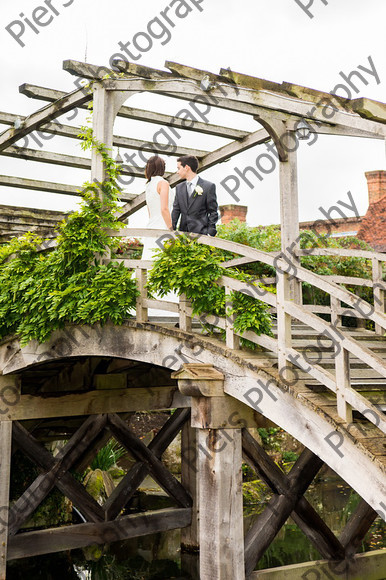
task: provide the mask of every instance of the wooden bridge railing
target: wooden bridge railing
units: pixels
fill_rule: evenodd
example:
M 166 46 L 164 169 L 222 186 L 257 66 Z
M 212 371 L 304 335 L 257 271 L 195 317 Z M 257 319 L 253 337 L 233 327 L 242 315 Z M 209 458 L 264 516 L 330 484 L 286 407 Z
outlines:
M 227 296 L 227 307 L 231 306 L 230 291 L 237 291 L 252 296 L 276 309 L 277 315 L 277 339 L 263 334 L 259 335 L 251 331 L 243 332 L 242 337 L 273 352 L 278 355 L 279 372 L 283 380 L 289 383 L 293 377 L 293 364 L 324 385 L 336 395 L 337 412 L 346 422 L 351 422 L 353 409 L 361 413 L 386 434 L 386 417 L 376 406 L 352 388 L 350 376 L 350 354 L 386 378 L 386 365 L 383 359 L 337 327 L 339 316 L 348 312 L 352 315 L 373 321 L 377 329 L 386 329 L 386 319 L 383 300 L 378 300 L 375 307 L 339 285 L 329 277 L 323 277 L 294 264 L 290 265 L 280 254 L 275 255 L 223 239 L 193 234 L 194 238 L 200 243 L 239 254 L 245 263 L 258 261 L 276 268 L 276 294 L 252 284 L 239 281 L 227 276 L 220 278 L 217 283 L 224 288 Z M 185 296 L 181 296 L 178 304 L 161 300 L 149 299 L 146 292 L 147 271 L 152 267 L 152 261 L 124 260 L 126 267 L 135 269 L 140 293 L 137 304 L 136 316 L 139 321 L 147 321 L 149 308 L 156 308 L 179 314 L 180 329 L 190 331 L 193 314 Z M 335 374 L 308 359 L 292 345 L 291 322 L 293 318 L 314 329 L 319 335 L 332 342 L 334 351 Z M 331 306 L 320 309 L 295 303 L 290 298 L 290 278 L 306 283 L 331 295 Z M 354 250 L 354 255 L 372 259 L 375 273 L 372 280 L 366 280 L 378 297 L 383 295 L 386 285 L 382 280 L 382 262 L 386 260 L 386 255 L 367 252 L 358 252 Z M 226 330 L 226 345 L 232 349 L 238 348 L 240 335 L 234 329 L 231 317 L 221 318 L 209 314 L 201 317 L 202 321 Z M 117 232 L 109 231 L 110 236 L 152 237 L 162 241 L 179 235 L 165 230 L 155 230 L 126 228 Z M 331 323 L 321 319 L 315 312 L 330 313 Z M 329 256 L 329 250 L 315 250 L 320 254 Z M 352 255 L 347 249 L 337 255 Z M 349 307 L 344 309 L 338 306 L 342 302 Z M 337 277 L 337 282 L 342 283 L 344 277 Z M 343 281 L 351 284 L 353 279 L 349 278 Z M 362 286 L 362 280 L 354 279 Z

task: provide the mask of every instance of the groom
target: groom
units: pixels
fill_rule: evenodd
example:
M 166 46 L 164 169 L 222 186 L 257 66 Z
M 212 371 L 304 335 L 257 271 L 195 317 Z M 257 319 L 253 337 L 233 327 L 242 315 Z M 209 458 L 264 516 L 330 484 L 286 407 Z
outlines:
M 216 236 L 216 223 L 218 220 L 218 209 L 215 184 L 205 180 L 197 175 L 198 161 L 196 157 L 192 156 L 183 156 L 177 159 L 177 172 L 181 178 L 185 179 L 185 182 L 177 185 L 174 203 L 172 213 L 172 229 L 176 229 L 178 220 L 181 216 L 181 219 L 179 227 L 180 231 L 198 233 L 212 236 Z

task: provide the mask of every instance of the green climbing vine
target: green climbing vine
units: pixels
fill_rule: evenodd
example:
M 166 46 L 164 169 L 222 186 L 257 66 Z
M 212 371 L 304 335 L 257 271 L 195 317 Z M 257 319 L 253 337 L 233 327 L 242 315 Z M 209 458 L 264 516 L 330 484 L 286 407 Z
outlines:
M 241 334 L 247 330 L 254 331 L 257 335 L 266 334 L 271 335 L 272 320 L 268 305 L 257 299 L 259 291 L 253 291 L 264 286 L 254 280 L 252 276 L 234 269 L 222 267 L 223 257 L 223 252 L 190 239 L 185 234 L 181 234 L 177 237 L 164 243 L 164 249 L 156 250 L 154 264 L 149 276 L 148 287 L 151 293 L 158 293 L 161 297 L 174 290 L 179 294 L 185 294 L 192 302 L 193 313 L 199 316 L 206 329 L 213 330 L 211 325 L 205 323 L 205 314 L 211 314 L 218 317 L 232 316 L 235 330 Z M 216 283 L 223 274 L 248 283 L 251 291 L 251 296 L 236 291 L 231 293 L 232 309 L 226 309 L 225 289 Z M 242 339 L 242 343 L 251 348 L 255 348 L 254 344 L 249 341 Z
M 106 145 L 94 139 L 91 127 L 85 126 L 80 134 L 82 150 L 95 149 L 101 155 L 105 164 L 107 179 L 102 183 L 86 181 L 80 194 L 83 198 L 79 210 L 71 214 L 59 224 L 56 249 L 39 253 L 38 247 L 44 241 L 31 232 L 0 247 L 0 338 L 17 333 L 23 346 L 31 340 L 46 341 L 54 330 L 62 328 L 68 323 L 81 324 L 107 323 L 122 324 L 134 308 L 138 293 L 132 272 L 116 261 L 104 264 L 102 259 L 106 252 L 119 250 L 120 239 L 107 236 L 106 229 L 118 230 L 125 225 L 116 220 L 120 189 L 118 185 L 119 167 L 112 158 Z M 149 280 L 149 291 L 164 295 L 170 291 L 186 294 L 193 303 L 194 313 L 200 316 L 206 313 L 223 318 L 226 314 L 234 317 L 234 326 L 237 333 L 252 330 L 258 334 L 270 334 L 272 322 L 268 306 L 254 297 L 235 292 L 231 295 L 233 306 L 226 313 L 225 290 L 215 283 L 224 274 L 248 282 L 252 290 L 257 284 L 250 275 L 237 270 L 225 269 L 220 265 L 224 258 L 221 252 L 181 235 L 167 244 L 156 258 Z M 212 332 L 215 327 L 204 322 L 203 326 Z M 244 341 L 250 348 L 255 346 L 251 343 Z
M 105 323 L 109 321 L 115 324 L 121 324 L 135 306 L 137 291 L 132 272 L 114 260 L 106 265 L 101 260 L 107 249 L 114 250 L 119 242 L 106 234 L 105 228 L 118 229 L 123 226 L 114 216 L 118 208 L 117 202 L 119 190 L 117 180 L 119 169 L 105 145 L 93 139 L 91 129 L 86 126 L 80 136 L 83 150 L 95 148 L 105 161 L 107 178 L 103 183 L 86 182 L 80 194 L 83 199 L 79 210 L 70 214 L 58 227 L 57 247 L 53 251 L 37 252 L 42 239 L 30 233 L 9 243 L 0 248 L 0 337 L 15 333 L 19 335 L 22 345 L 33 339 L 43 342 L 48 339 L 53 330 L 63 328 L 67 323 L 84 324 Z

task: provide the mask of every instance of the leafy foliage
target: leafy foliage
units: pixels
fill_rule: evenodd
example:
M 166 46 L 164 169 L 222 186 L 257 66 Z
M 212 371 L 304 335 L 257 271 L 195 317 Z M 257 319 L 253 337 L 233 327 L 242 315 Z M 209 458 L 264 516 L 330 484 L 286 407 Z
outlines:
M 185 234 L 180 234 L 176 239 L 165 241 L 163 250 L 157 250 L 153 267 L 150 272 L 148 286 L 151 293 L 158 293 L 161 297 L 174 290 L 179 294 L 185 294 L 192 302 L 193 313 L 199 316 L 206 328 L 210 329 L 211 325 L 206 324 L 204 314 L 210 314 L 217 317 L 234 316 L 234 330 L 241 333 L 250 329 L 258 334 L 271 334 L 272 319 L 269 313 L 269 306 L 253 297 L 253 290 L 262 286 L 258 283 L 253 281 L 252 277 L 235 269 L 226 269 L 221 266 L 223 259 L 223 253 L 214 248 L 208 247 L 190 239 Z M 249 283 L 251 290 L 251 296 L 246 295 L 239 292 L 231 292 L 232 309 L 226 309 L 225 289 L 216 283 L 223 274 Z M 247 345 L 252 347 L 252 342 Z
M 131 273 L 121 264 L 114 262 L 104 265 L 102 259 L 105 253 L 116 248 L 118 242 L 107 235 L 106 228 L 119 229 L 123 225 L 113 217 L 118 208 L 117 203 L 119 189 L 116 180 L 119 171 L 104 145 L 95 141 L 86 129 L 82 136 L 84 149 L 95 147 L 106 162 L 109 179 L 102 183 L 86 183 L 81 193 L 83 199 L 80 210 L 73 213 L 58 225 L 57 247 L 51 252 L 38 252 L 37 248 L 43 240 L 30 233 L 0 248 L 0 337 L 16 332 L 20 337 L 22 345 L 33 339 L 43 342 L 48 339 L 53 330 L 63 328 L 66 323 L 88 324 L 112 322 L 120 325 L 135 305 L 137 294 L 136 285 Z
M 309 249 L 311 254 L 301 257 L 301 266 L 320 275 L 334 275 L 355 277 L 371 279 L 371 261 L 366 259 L 354 256 L 347 257 L 335 256 L 319 256 L 311 252 L 313 248 L 330 248 L 355 249 L 371 251 L 372 249 L 367 243 L 353 236 L 335 238 L 326 234 L 317 234 L 310 230 L 300 232 L 300 249 Z M 276 225 L 251 227 L 244 222 L 235 219 L 225 225 L 218 226 L 218 234 L 221 238 L 240 243 L 268 252 L 281 252 L 281 238 L 280 227 Z M 303 295 L 304 303 L 329 304 L 329 295 L 307 284 L 303 283 Z M 259 262 L 242 266 L 242 270 L 257 277 L 269 277 L 275 275 L 275 270 L 270 266 Z M 366 287 L 346 285 L 347 289 L 355 293 L 362 298 L 373 303 L 372 289 Z M 228 252 L 224 256 L 227 260 L 236 256 Z
M 114 439 L 112 439 L 103 447 L 102 447 L 93 460 L 91 464 L 91 469 L 95 470 L 96 469 L 107 471 L 116 465 L 120 458 L 127 454 L 126 449 L 118 444 Z

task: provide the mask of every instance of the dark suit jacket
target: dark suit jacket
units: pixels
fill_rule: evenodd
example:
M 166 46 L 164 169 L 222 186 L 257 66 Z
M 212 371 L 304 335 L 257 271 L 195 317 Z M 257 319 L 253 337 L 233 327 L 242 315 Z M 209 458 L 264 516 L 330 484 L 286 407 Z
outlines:
M 181 216 L 179 231 L 192 232 L 213 236 L 216 235 L 216 223 L 218 220 L 218 207 L 216 195 L 216 185 L 199 177 L 197 183 L 203 190 L 202 196 L 193 194 L 189 199 L 186 182 L 177 185 L 174 203 L 172 213 L 172 226 L 175 230 L 178 220 Z

